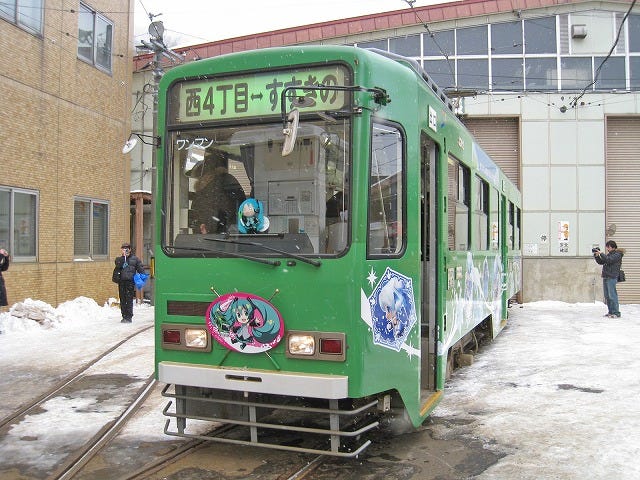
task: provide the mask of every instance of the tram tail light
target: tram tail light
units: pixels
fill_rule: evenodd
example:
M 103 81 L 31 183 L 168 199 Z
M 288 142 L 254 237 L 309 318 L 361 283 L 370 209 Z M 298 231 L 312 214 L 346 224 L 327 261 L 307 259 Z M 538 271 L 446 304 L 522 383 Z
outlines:
M 287 339 L 287 347 L 286 356 L 290 358 L 294 358 L 316 360 L 341 361 L 345 361 L 346 357 L 346 339 L 344 333 L 326 332 L 317 332 L 289 331 Z
M 340 339 L 320 338 L 320 353 L 326 354 L 339 355 L 343 353 L 343 344 Z
M 170 330 L 166 329 L 168 330 L 163 330 L 163 343 L 176 344 L 180 344 L 181 342 L 181 334 L 180 330 Z

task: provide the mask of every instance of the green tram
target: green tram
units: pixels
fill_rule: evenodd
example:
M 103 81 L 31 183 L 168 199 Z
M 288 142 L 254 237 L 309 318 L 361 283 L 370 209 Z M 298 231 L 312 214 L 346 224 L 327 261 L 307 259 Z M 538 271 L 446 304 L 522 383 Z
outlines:
M 395 417 L 418 427 L 441 400 L 448 372 L 481 341 L 495 337 L 506 324 L 508 303 L 521 287 L 520 218 L 521 194 L 476 142 L 455 115 L 451 103 L 415 61 L 385 52 L 345 46 L 297 46 L 236 53 L 182 65 L 166 73 L 159 85 L 155 262 L 156 376 L 166 385 L 163 394 L 171 399 L 165 409 L 167 434 L 226 442 L 340 456 L 357 456 L 371 443 L 366 433 Z M 210 422 L 239 426 L 212 438 L 201 431 Z M 280 438 L 285 433 L 299 436 L 301 443 Z

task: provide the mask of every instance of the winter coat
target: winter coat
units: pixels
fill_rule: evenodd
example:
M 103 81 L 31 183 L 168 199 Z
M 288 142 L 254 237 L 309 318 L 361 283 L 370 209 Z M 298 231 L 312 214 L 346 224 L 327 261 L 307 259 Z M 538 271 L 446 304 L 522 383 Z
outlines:
M 8 306 L 8 299 L 5 284 L 4 278 L 2 277 L 2 273 L 0 273 L 0 306 Z M 8 270 L 9 266 L 9 257 L 2 254 L 0 254 L 0 272 Z
M 245 199 L 244 191 L 234 176 L 230 174 L 224 168 L 220 167 L 198 180 L 196 184 L 196 189 L 189 214 L 190 225 L 200 234 L 199 225 L 204 224 L 208 233 L 220 233 L 226 231 L 236 223 L 236 214 L 238 207 Z
M 132 254 L 129 256 L 120 256 L 115 259 L 115 266 L 112 277 L 113 283 L 128 282 L 126 281 L 133 283 L 133 280 L 135 273 L 144 273 L 143 264 L 137 256 Z
M 621 268 L 622 259 L 625 252 L 619 249 L 614 249 L 608 253 L 602 253 L 594 256 L 596 263 L 603 265 L 601 276 L 604 278 L 613 278 L 617 279 Z

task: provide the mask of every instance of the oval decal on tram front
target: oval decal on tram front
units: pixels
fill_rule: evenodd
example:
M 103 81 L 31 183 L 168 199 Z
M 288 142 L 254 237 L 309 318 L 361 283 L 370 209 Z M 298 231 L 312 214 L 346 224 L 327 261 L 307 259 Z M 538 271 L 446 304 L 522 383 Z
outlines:
M 206 314 L 206 321 L 208 329 L 217 342 L 229 349 L 243 353 L 259 353 L 267 351 L 276 346 L 282 340 L 284 329 L 284 323 L 278 310 L 268 301 L 256 295 L 240 292 L 235 292 L 219 296 L 208 308 Z

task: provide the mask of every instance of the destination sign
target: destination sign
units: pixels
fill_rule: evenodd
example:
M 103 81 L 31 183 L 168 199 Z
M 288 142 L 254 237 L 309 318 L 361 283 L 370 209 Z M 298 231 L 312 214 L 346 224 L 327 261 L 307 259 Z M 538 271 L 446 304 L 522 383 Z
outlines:
M 347 92 L 341 91 L 310 89 L 311 86 L 344 86 L 348 77 L 347 69 L 342 66 L 335 66 L 312 67 L 303 69 L 263 72 L 202 80 L 180 82 L 173 88 L 179 88 L 179 102 L 178 121 L 182 123 L 198 122 L 245 117 L 253 117 L 280 114 L 281 110 L 280 100 L 282 91 L 288 87 L 295 87 L 287 91 L 288 102 L 286 106 L 287 111 L 293 108 L 292 98 L 304 97 L 304 102 L 296 102 L 295 106 L 301 111 L 315 111 L 338 110 L 344 108 L 347 102 Z

